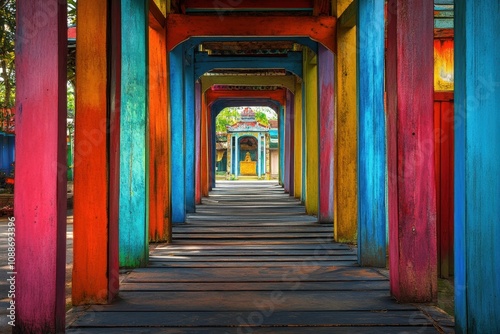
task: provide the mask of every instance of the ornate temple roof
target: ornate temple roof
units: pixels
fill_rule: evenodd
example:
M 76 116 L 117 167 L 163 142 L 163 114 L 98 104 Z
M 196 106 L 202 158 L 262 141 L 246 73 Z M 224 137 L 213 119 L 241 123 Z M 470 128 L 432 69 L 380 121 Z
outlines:
M 247 107 L 242 111 L 241 116 L 241 120 L 237 123 L 233 125 L 227 127 L 227 133 L 238 132 L 269 132 L 269 127 L 258 122 L 255 118 L 255 113 L 252 109 Z

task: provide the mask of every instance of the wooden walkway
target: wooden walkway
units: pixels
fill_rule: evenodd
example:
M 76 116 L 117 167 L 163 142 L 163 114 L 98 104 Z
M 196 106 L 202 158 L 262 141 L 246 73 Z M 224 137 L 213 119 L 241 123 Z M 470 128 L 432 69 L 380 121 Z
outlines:
M 76 308 L 70 312 L 68 333 L 324 333 L 437 333 L 441 331 L 435 321 L 415 306 L 398 304 L 390 297 L 388 280 L 384 271 L 357 267 L 356 248 L 332 242 L 332 227 L 316 223 L 314 218 L 306 215 L 303 206 L 296 200 L 283 193 L 282 188 L 272 183 L 251 183 L 230 182 L 218 184 L 216 188 L 184 225 L 174 227 L 174 243 L 169 245 L 159 245 L 151 251 L 149 268 L 135 269 L 123 278 L 119 298 L 111 305 Z

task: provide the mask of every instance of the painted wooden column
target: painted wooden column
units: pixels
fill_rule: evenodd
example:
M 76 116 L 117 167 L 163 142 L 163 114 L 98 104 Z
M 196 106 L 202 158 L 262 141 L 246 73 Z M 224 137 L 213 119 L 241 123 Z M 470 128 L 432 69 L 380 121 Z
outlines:
M 15 240 L 15 264 L 7 269 L 9 277 L 15 277 L 15 319 L 5 320 L 14 322 L 13 333 L 63 332 L 65 327 L 65 286 L 66 248 L 66 57 L 67 26 L 65 1 L 35 2 L 28 0 L 17 0 L 16 58 L 16 162 L 15 169 L 16 181 L 14 218 L 9 219 L 9 227 L 14 228 L 15 235 L 8 235 Z
M 232 173 L 232 155 L 233 157 L 232 148 L 232 136 L 231 134 L 227 134 L 228 141 L 227 144 L 228 144 L 227 149 L 227 163 L 226 176 L 226 180 L 230 180 L 230 176 Z
M 202 93 L 202 99 L 201 104 L 202 108 L 201 115 L 201 169 L 202 197 L 209 197 L 209 162 L 208 149 L 210 142 L 208 138 L 209 126 L 209 120 L 208 107 L 206 104 L 205 95 L 206 94 Z
M 318 45 L 318 71 L 319 119 L 319 179 L 318 186 L 319 196 L 318 221 L 321 223 L 328 223 L 333 224 L 334 186 L 334 141 L 335 91 L 334 83 L 335 79 L 334 64 L 334 57 L 333 53 L 322 45 Z
M 72 285 L 72 301 L 74 305 L 91 304 L 104 304 L 110 301 L 118 291 L 118 221 L 115 209 L 110 209 L 112 214 L 108 213 L 109 203 L 117 200 L 118 192 L 113 181 L 119 175 L 116 171 L 117 159 L 112 164 L 110 152 L 117 149 L 117 143 L 113 143 L 111 136 L 116 136 L 120 126 L 115 126 L 113 121 L 108 120 L 108 110 L 116 114 L 118 110 L 112 106 L 117 102 L 116 95 L 110 96 L 110 91 L 116 89 L 116 78 L 118 74 L 116 58 L 109 62 L 110 49 L 115 57 L 118 50 L 113 46 L 110 39 L 102 31 L 108 30 L 110 7 L 101 1 L 81 1 L 78 5 L 80 21 L 77 43 L 78 73 L 76 91 L 78 98 L 76 102 L 75 140 L 74 219 L 73 229 L 74 243 Z M 112 27 L 112 33 L 119 40 L 119 24 Z M 111 71 L 116 74 L 110 78 Z
M 179 46 L 170 52 L 170 86 L 171 128 L 171 154 L 170 158 L 171 186 L 171 207 L 172 223 L 184 223 L 186 216 L 185 176 L 185 164 L 184 153 L 185 149 L 184 132 L 184 90 L 183 57 L 182 46 Z
M 434 64 L 433 59 L 433 3 L 413 0 L 396 0 L 388 6 L 387 53 L 388 154 L 389 200 L 389 250 L 391 294 L 401 302 L 429 302 L 435 300 L 437 296 L 436 208 L 436 196 L 434 162 L 433 87 Z M 366 29 L 373 29 L 372 24 Z
M 261 178 L 262 172 L 262 136 L 260 132 L 258 134 L 258 138 L 257 143 L 258 141 L 257 154 L 257 172 L 258 178 Z
M 195 204 L 201 204 L 201 191 L 202 187 L 201 180 L 201 156 L 202 134 L 201 130 L 202 124 L 201 115 L 202 111 L 201 104 L 201 83 L 196 81 L 195 86 L 195 148 Z
M 334 239 L 339 242 L 352 242 L 357 241 L 358 223 L 357 172 L 357 158 L 358 154 L 357 147 L 358 126 L 357 121 L 357 54 L 358 50 L 356 46 L 357 29 L 355 20 L 349 25 L 338 24 L 337 35 L 336 72 L 337 78 L 336 82 L 337 88 L 336 101 L 337 105 L 335 119 L 335 164 L 334 169 L 335 173 L 334 206 Z M 336 9 L 339 21 L 343 21 L 344 14 L 350 14 L 353 0 L 337 0 Z
M 384 97 L 385 23 L 384 16 L 384 0 L 358 0 L 357 40 L 358 50 L 357 55 L 358 69 L 357 73 L 358 133 L 358 241 L 358 262 L 363 266 L 386 267 L 386 254 L 387 250 L 386 233 L 386 152 Z
M 168 203 L 169 203 L 168 191 L 169 187 L 168 169 L 169 155 L 168 157 L 167 108 L 167 57 L 165 35 L 165 29 L 155 20 L 150 15 L 149 40 L 149 142 L 149 149 L 150 153 L 149 158 L 149 240 L 156 242 L 171 241 L 171 228 Z
M 122 25 L 121 48 L 122 52 L 121 81 L 120 171 L 120 207 L 119 216 L 120 228 L 119 232 L 120 258 L 120 266 L 129 267 L 138 267 L 147 265 L 149 252 L 148 245 L 149 234 L 148 223 L 148 199 L 149 195 L 148 166 L 148 137 L 147 133 L 148 86 L 147 66 L 148 60 L 148 12 L 147 3 L 133 0 L 124 0 L 121 4 L 121 19 Z
M 306 49 L 304 54 L 305 106 L 305 180 L 305 202 L 306 212 L 311 215 L 318 215 L 319 202 L 319 180 L 318 176 L 319 172 L 319 148 L 318 142 L 319 138 L 318 113 L 318 75 L 317 56 L 310 50 Z
M 264 158 L 265 164 L 265 171 L 266 175 L 265 179 L 268 180 L 272 179 L 271 178 L 271 164 L 270 145 L 270 135 L 268 131 L 265 135 L 264 148 L 265 146 L 265 154 Z
M 240 151 L 239 134 L 235 134 L 234 136 L 235 140 L 235 153 L 234 170 L 235 178 L 237 179 L 239 175 L 240 156 Z
M 295 95 L 294 104 L 294 158 L 294 197 L 300 199 L 302 198 L 302 186 L 303 178 L 302 180 L 303 161 L 302 157 L 303 143 L 303 134 L 302 130 L 303 124 L 302 92 L 302 83 L 296 83 Z
M 285 163 L 285 117 L 284 106 L 280 106 L 279 111 L 278 117 L 279 121 L 278 127 L 279 161 L 279 182 L 283 187 L 284 185 Z
M 286 107 L 285 124 L 285 191 L 289 193 L 291 197 L 294 196 L 294 115 L 295 117 L 294 110 L 295 103 L 294 94 L 287 89 Z
M 185 165 L 185 179 L 186 213 L 195 213 L 195 141 L 195 129 L 196 124 L 195 119 L 195 92 L 194 67 L 193 50 L 185 50 L 183 55 L 185 63 L 184 70 L 184 87 L 185 91 L 184 98 L 184 124 L 185 128 L 184 139 L 185 147 L 184 151 Z
M 500 281 L 498 277 L 498 260 L 500 256 L 500 227 L 499 223 L 500 211 L 500 163 L 499 159 L 500 145 L 500 137 L 498 129 L 500 125 L 499 108 L 500 104 L 500 46 L 495 41 L 500 31 L 500 22 L 491 16 L 500 13 L 500 5 L 498 1 L 490 0 L 474 2 L 460 0 L 455 2 L 455 196 L 455 319 L 457 333 L 500 333 Z

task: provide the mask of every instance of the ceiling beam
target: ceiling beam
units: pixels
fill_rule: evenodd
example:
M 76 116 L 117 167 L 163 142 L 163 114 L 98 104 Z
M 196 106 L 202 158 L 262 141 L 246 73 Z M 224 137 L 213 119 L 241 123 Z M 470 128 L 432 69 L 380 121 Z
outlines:
M 177 46 L 191 37 L 267 37 L 271 38 L 282 37 L 307 37 L 322 44 L 332 51 L 336 51 L 336 18 L 331 16 L 249 16 L 245 15 L 231 16 L 225 16 L 222 22 L 220 17 L 213 15 L 193 15 L 171 14 L 167 16 L 167 50 L 170 51 Z
M 251 75 L 247 76 L 233 75 L 220 75 L 215 76 L 201 76 L 202 92 L 204 92 L 211 88 L 214 85 L 231 85 L 254 86 L 278 86 L 286 88 L 295 94 L 296 78 L 290 75 L 282 76 L 271 76 Z
M 357 16 L 358 4 L 358 0 L 353 0 L 351 4 L 346 8 L 339 18 L 339 23 L 340 27 L 345 28 L 351 28 L 355 26 L 356 26 Z

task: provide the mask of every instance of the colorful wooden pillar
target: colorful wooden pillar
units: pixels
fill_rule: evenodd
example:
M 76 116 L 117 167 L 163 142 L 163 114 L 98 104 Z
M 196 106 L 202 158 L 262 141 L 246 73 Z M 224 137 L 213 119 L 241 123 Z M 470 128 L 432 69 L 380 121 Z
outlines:
M 169 158 L 168 146 L 167 87 L 167 58 L 165 34 L 165 29 L 159 21 L 152 15 L 149 15 L 149 22 L 149 134 L 149 240 L 156 242 L 171 241 L 171 227 L 169 215 L 169 198 L 168 194 L 169 190 L 168 166 Z
M 297 82 L 296 84 L 294 104 L 294 172 L 294 197 L 300 199 L 301 199 L 303 194 L 302 190 L 303 180 L 302 176 L 303 164 L 303 130 L 303 117 L 302 96 L 303 98 L 302 89 L 302 82 Z
M 122 25 L 121 44 L 121 94 L 120 137 L 120 197 L 119 224 L 120 266 L 129 267 L 147 266 L 149 252 L 148 241 L 149 237 L 148 218 L 149 189 L 148 168 L 149 161 L 148 136 L 148 77 L 147 72 L 148 56 L 148 3 L 131 0 L 123 0 L 121 4 L 121 21 Z
M 392 295 L 401 302 L 429 302 L 437 299 L 436 205 L 436 195 L 434 161 L 433 88 L 433 73 L 434 69 L 433 52 L 433 3 L 413 0 L 398 0 L 388 4 L 387 53 L 387 67 L 388 145 L 389 239 L 390 282 Z M 373 30 L 373 24 L 366 28 Z M 362 44 L 358 49 L 365 49 Z
M 209 171 L 209 146 L 213 144 L 209 140 L 208 134 L 209 132 L 209 111 L 208 107 L 206 103 L 205 95 L 203 92 L 201 95 L 201 105 L 202 109 L 201 114 L 201 192 L 201 196 L 205 197 L 209 197 L 209 190 L 210 186 L 209 179 L 210 172 Z
M 335 79 L 334 64 L 334 56 L 332 52 L 320 44 L 318 47 L 318 89 L 319 111 L 318 119 L 319 121 L 319 176 L 318 189 L 319 193 L 318 222 L 325 223 L 333 224 L 334 188 L 334 139 L 335 97 L 335 90 L 334 83 Z
M 195 207 L 195 135 L 196 123 L 195 118 L 196 114 L 195 109 L 195 97 L 194 62 L 194 53 L 193 49 L 190 50 L 184 50 L 184 91 L 184 124 L 185 128 L 184 139 L 185 149 L 183 154 L 185 161 L 185 198 L 186 212 L 189 213 L 195 213 Z
M 201 121 L 202 123 L 201 115 L 202 111 L 201 104 L 201 84 L 198 80 L 195 84 L 195 148 L 195 205 L 201 204 L 201 191 L 202 187 L 201 180 L 201 145 L 207 143 L 201 141 L 202 135 L 201 129 L 202 127 Z
M 115 8 L 100 1 L 91 0 L 79 2 L 78 7 L 80 22 L 77 43 L 77 70 L 79 74 L 77 78 L 76 93 L 79 97 L 76 102 L 75 141 L 74 220 L 73 228 L 74 244 L 72 286 L 72 301 L 74 305 L 91 304 L 106 304 L 118 293 L 118 227 L 117 206 L 110 207 L 109 203 L 117 203 L 118 198 L 117 173 L 118 160 L 114 152 L 118 151 L 119 135 L 119 123 L 115 122 L 119 110 L 116 89 L 117 78 L 120 64 L 116 60 L 118 48 L 102 31 L 110 29 L 115 41 L 120 39 L 120 25 L 116 24 L 111 27 L 109 17 L 117 14 Z M 111 111 L 112 119 L 107 114 Z
M 10 218 L 10 227 L 14 229 L 15 235 L 11 235 L 15 241 L 15 263 L 7 269 L 9 277 L 15 277 L 15 290 L 14 319 L 5 320 L 14 322 L 13 333 L 63 332 L 65 327 L 65 279 L 66 257 L 66 72 L 67 37 L 66 1 L 45 3 L 26 0 L 18 0 L 17 5 L 16 56 L 16 164 L 15 169 L 16 181 L 14 218 Z
M 336 102 L 337 106 L 335 120 L 336 125 L 335 134 L 335 160 L 334 219 L 334 239 L 339 242 L 357 242 L 358 222 L 357 161 L 357 138 L 358 134 L 357 113 L 357 96 L 356 92 L 357 86 L 357 55 L 356 38 L 357 34 L 356 19 L 357 10 L 350 6 L 355 6 L 356 1 L 348 0 L 337 0 L 336 9 L 339 20 L 337 35 L 336 72 L 337 78 L 336 83 L 337 87 Z M 353 14 L 355 19 L 350 19 Z M 342 23 L 347 21 L 351 24 Z
M 286 103 L 285 126 L 285 191 L 292 196 L 294 196 L 294 149 L 294 108 L 295 102 L 294 95 L 291 91 L 287 90 L 286 95 Z
M 172 223 L 184 223 L 186 216 L 185 175 L 185 163 L 184 154 L 185 148 L 184 129 L 184 79 L 183 68 L 184 64 L 183 57 L 183 49 L 181 45 L 170 52 L 169 62 L 170 66 L 170 83 L 171 131 L 171 158 L 170 162 L 171 174 L 171 207 Z
M 278 116 L 278 133 L 279 155 L 279 183 L 284 187 L 285 163 L 285 110 L 284 112 L 285 106 L 280 106 Z
M 473 2 L 463 1 L 455 1 L 455 173 L 455 319 L 457 333 L 500 333 L 500 281 L 498 277 L 498 260 L 500 256 L 500 227 L 499 223 L 500 211 L 500 163 L 499 159 L 500 145 L 500 137 L 498 129 L 500 125 L 499 107 L 500 103 L 500 46 L 495 41 L 500 31 L 500 22 L 491 16 L 500 12 L 500 2 L 492 0 Z
M 358 68 L 357 72 L 358 136 L 358 250 L 358 262 L 363 266 L 386 267 L 386 254 L 387 250 L 386 231 L 386 152 L 384 97 L 385 24 L 384 15 L 384 0 L 358 0 L 357 43 L 358 47 L 357 58 Z
M 317 63 L 318 59 L 316 54 L 309 49 L 305 49 L 304 54 L 304 59 L 305 105 L 304 111 L 305 115 L 304 120 L 305 125 L 304 134 L 305 143 L 304 147 L 305 159 L 305 174 L 304 178 L 305 204 L 306 212 L 311 215 L 318 215 L 319 185 L 319 158 L 319 151 L 318 142 L 319 138 L 318 113 L 318 68 Z

